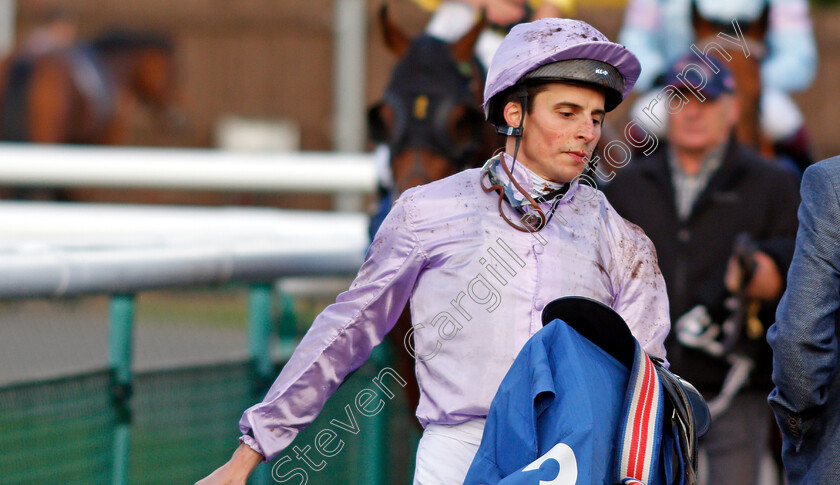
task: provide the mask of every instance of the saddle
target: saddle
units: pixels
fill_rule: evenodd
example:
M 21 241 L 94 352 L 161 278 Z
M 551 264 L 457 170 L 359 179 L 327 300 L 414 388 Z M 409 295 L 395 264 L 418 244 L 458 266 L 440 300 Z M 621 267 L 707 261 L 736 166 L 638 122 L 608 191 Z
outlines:
M 698 453 L 697 440 L 709 430 L 711 419 L 708 408 L 702 396 L 692 385 L 664 367 L 661 359 L 650 357 L 665 396 L 666 409 L 663 415 L 665 429 L 670 429 L 676 439 L 677 462 L 681 464 L 681 475 L 675 476 L 675 483 L 696 484 Z M 543 326 L 556 319 L 562 320 L 585 338 L 612 356 L 629 369 L 633 369 L 636 352 L 636 342 L 623 318 L 611 308 L 598 301 L 582 297 L 564 297 L 552 301 L 543 309 L 542 320 Z

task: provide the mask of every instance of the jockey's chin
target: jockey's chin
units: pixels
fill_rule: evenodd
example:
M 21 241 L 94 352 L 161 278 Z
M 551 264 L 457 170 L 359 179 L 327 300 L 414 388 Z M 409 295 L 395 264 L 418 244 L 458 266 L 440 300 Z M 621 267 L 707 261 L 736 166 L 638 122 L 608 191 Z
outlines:
M 546 179 L 552 182 L 559 183 L 566 183 L 570 182 L 579 176 L 585 171 L 586 165 L 589 160 L 589 156 L 582 156 L 579 154 L 571 154 L 565 153 L 560 155 L 557 163 L 550 166 L 551 170 Z

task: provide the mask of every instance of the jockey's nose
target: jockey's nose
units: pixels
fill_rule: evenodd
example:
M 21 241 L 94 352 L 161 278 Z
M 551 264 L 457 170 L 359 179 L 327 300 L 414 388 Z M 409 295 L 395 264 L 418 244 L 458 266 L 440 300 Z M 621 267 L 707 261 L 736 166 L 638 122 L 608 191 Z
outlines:
M 596 134 L 596 129 L 594 121 L 590 119 L 581 121 L 578 130 L 577 137 L 587 143 L 591 142 L 595 138 Z

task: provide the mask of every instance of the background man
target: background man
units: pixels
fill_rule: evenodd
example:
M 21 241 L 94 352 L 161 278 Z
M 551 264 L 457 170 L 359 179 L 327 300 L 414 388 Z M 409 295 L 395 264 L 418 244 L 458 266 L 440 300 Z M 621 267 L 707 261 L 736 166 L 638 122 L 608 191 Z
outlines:
M 708 457 L 709 483 L 749 484 L 756 481 L 759 460 L 767 448 L 769 411 L 764 400 L 770 386 L 770 348 L 763 344 L 764 327 L 771 325 L 775 304 L 783 289 L 783 278 L 792 254 L 796 228 L 797 182 L 795 175 L 764 160 L 733 141 L 732 130 L 738 117 L 738 103 L 733 94 L 734 82 L 724 62 L 716 75 L 701 61 L 684 71 L 694 60 L 689 56 L 678 61 L 664 77 L 667 84 L 684 89 L 677 76 L 684 72 L 692 85 L 700 86 L 699 72 L 706 78 L 703 103 L 690 92 L 683 92 L 688 102 L 668 121 L 667 142 L 649 157 L 635 160 L 604 191 L 620 214 L 641 227 L 654 242 L 668 290 L 673 330 L 666 344 L 673 371 L 695 385 L 709 399 L 720 393 L 729 370 L 755 370 L 731 402 L 711 400 L 713 426 L 700 443 Z M 747 263 L 756 265 L 751 280 L 740 285 L 732 254 L 738 233 L 747 233 L 759 247 Z M 723 351 L 729 335 L 723 321 L 732 316 L 740 320 L 739 343 Z M 733 312 L 731 304 L 740 287 L 745 287 L 737 308 L 754 314 L 757 301 L 762 307 L 753 318 Z M 736 368 L 732 362 L 746 356 L 753 362 L 741 360 Z

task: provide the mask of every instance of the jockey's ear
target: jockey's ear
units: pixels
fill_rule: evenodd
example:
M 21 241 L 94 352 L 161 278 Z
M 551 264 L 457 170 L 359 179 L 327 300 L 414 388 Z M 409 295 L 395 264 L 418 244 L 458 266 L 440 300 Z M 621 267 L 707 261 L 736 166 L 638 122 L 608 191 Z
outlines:
M 503 112 L 504 118 L 507 126 L 516 127 L 520 126 L 521 117 L 523 116 L 521 104 L 517 101 L 509 101 L 505 106 Z

